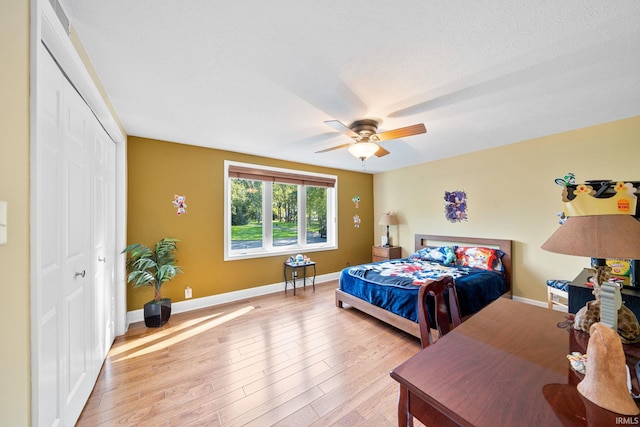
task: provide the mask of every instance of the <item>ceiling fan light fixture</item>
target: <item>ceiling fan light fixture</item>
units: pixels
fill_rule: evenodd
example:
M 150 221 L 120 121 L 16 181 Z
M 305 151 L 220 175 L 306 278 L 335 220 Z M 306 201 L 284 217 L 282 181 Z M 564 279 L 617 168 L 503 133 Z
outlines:
M 375 154 L 378 151 L 379 147 L 378 145 L 372 142 L 358 142 L 353 144 L 348 147 L 348 151 L 355 157 L 363 161 Z
M 378 157 L 382 157 L 391 153 L 377 143 L 379 142 L 411 136 L 427 132 L 423 123 L 413 125 L 377 133 L 378 121 L 371 119 L 362 119 L 354 122 L 348 126 L 337 120 L 329 120 L 324 123 L 336 130 L 346 135 L 353 140 L 353 142 L 327 148 L 316 152 L 321 153 L 327 152 L 348 147 L 348 151 L 355 157 L 363 161 L 375 154 Z

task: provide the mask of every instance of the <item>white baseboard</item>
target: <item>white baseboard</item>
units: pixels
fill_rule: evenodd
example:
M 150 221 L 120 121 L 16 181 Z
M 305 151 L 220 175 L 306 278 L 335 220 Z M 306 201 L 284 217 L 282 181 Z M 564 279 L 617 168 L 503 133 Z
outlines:
M 513 296 L 512 299 L 518 301 L 537 306 L 544 308 L 548 308 L 548 304 L 546 301 L 544 302 L 527 298 L 520 297 L 516 296 Z M 567 308 L 556 305 L 552 308 L 556 311 L 564 312 L 568 312 Z
M 246 289 L 205 297 L 186 300 L 172 303 L 172 314 L 185 312 L 250 298 L 284 291 L 284 281 L 279 283 Z M 143 309 L 139 309 L 127 312 L 127 329 L 129 324 L 144 321 Z M 316 276 L 316 284 L 320 284 L 326 282 L 339 279 L 340 271 L 328 274 Z M 523 297 L 513 296 L 511 299 L 544 308 L 547 308 L 547 302 L 544 302 Z M 567 312 L 567 309 L 559 306 L 554 306 L 554 310 Z
M 227 303 L 258 296 L 284 291 L 284 281 L 279 283 L 235 291 L 226 293 L 199 298 L 190 299 L 173 303 L 171 309 L 172 314 L 185 312 Z M 144 321 L 144 314 L 142 309 L 127 312 L 127 330 L 129 324 Z M 315 283 L 318 284 L 339 279 L 340 272 L 333 273 L 317 276 Z

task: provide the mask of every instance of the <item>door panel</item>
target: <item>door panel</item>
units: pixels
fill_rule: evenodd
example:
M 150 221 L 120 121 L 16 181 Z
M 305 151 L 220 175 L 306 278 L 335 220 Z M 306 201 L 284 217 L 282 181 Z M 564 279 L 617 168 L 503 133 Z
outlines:
M 101 365 L 114 338 L 115 300 L 114 281 L 115 239 L 115 146 L 84 101 L 62 74 L 48 52 L 41 48 L 38 52 L 37 139 L 34 151 L 35 178 L 33 211 L 35 216 L 33 255 L 36 275 L 33 291 L 36 304 L 33 317 L 34 390 L 34 423 L 45 426 L 75 424 L 95 384 Z
M 103 323 L 105 331 L 105 345 L 104 354 L 101 360 L 105 359 L 108 351 L 115 339 L 116 335 L 115 321 L 116 317 L 116 273 L 115 269 L 117 252 L 116 239 L 116 144 L 108 138 L 105 144 L 105 173 L 104 177 L 105 187 L 105 251 L 106 255 L 105 259 L 104 288 L 106 317 Z M 106 136 L 106 132 L 102 133 Z
M 56 425 L 61 422 L 63 404 L 61 398 L 62 368 L 61 316 L 62 250 L 62 202 L 61 191 L 63 187 L 62 176 L 62 78 L 52 61 L 41 61 L 42 68 L 38 76 L 38 140 L 36 150 L 36 166 L 38 171 L 36 181 L 36 227 L 37 241 L 35 265 L 37 270 L 36 323 L 37 384 L 36 403 L 38 407 L 37 422 L 40 426 Z
M 114 323 L 115 315 L 115 285 L 114 281 L 115 241 L 115 145 L 100 127 L 94 135 L 92 154 L 92 178 L 93 182 L 92 195 L 92 224 L 93 256 L 92 261 L 94 274 L 93 281 L 93 287 L 96 294 L 94 311 L 96 320 L 95 338 L 95 357 L 99 363 L 103 360 L 115 337 Z
M 59 331 L 58 319 L 60 318 L 56 305 L 50 311 L 40 314 L 40 320 L 39 329 L 41 333 L 40 351 L 38 352 L 39 370 L 38 390 L 39 410 L 38 425 L 42 426 L 49 425 L 56 425 L 60 421 L 62 404 L 60 398 L 60 385 L 61 381 L 60 374 L 60 370 L 61 362 L 59 358 Z
M 92 131 L 95 127 L 91 110 L 65 79 L 63 102 L 63 150 L 64 174 L 63 207 L 62 216 L 65 220 L 63 231 L 64 250 L 63 255 L 63 317 L 65 321 L 62 325 L 63 352 L 62 383 L 63 389 L 65 425 L 72 425 L 80 414 L 93 386 L 97 373 L 93 358 L 93 328 L 94 322 L 92 310 L 91 261 L 90 215 L 91 203 L 90 178 L 90 140 Z

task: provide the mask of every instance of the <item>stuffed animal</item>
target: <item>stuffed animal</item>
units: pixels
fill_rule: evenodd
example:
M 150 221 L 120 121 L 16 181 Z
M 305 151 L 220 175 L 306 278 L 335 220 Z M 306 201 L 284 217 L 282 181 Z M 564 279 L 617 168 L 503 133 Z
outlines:
M 589 333 L 592 325 L 600 321 L 600 307 L 601 303 L 600 292 L 601 289 L 600 284 L 608 280 L 610 276 L 611 267 L 592 270 L 595 276 L 593 284 L 593 293 L 595 300 L 590 301 L 576 313 L 573 328 L 584 332 Z M 622 342 L 627 344 L 640 342 L 640 326 L 634 313 L 627 307 L 623 304 L 618 311 L 618 333 Z

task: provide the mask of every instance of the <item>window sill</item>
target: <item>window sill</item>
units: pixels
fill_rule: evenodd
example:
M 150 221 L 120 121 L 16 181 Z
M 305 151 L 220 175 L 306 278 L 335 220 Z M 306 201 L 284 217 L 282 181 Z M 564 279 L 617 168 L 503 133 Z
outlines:
M 288 247 L 281 250 L 273 249 L 268 251 L 264 250 L 260 251 L 256 250 L 242 253 L 236 252 L 232 254 L 225 254 L 224 261 L 233 261 L 257 258 L 271 257 L 288 256 L 300 253 L 320 252 L 323 251 L 336 250 L 339 248 L 335 245 L 325 244 L 323 245 L 317 245 L 301 247 Z

